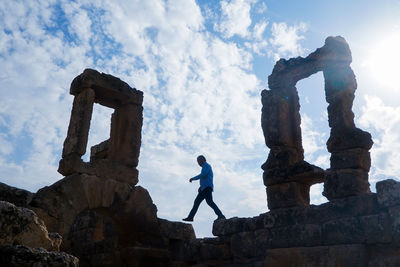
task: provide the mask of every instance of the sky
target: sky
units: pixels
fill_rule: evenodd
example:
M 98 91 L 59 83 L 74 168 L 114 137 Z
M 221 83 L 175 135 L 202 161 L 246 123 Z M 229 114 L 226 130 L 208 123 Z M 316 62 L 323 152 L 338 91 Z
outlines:
M 147 189 L 158 208 L 158 217 L 179 221 L 188 215 L 197 192 L 198 184 L 187 180 L 201 172 L 195 158 L 200 154 L 204 154 L 214 171 L 214 200 L 227 217 L 252 217 L 268 211 L 261 167 L 269 155 L 261 129 L 261 90 L 268 88 L 267 79 L 277 59 L 305 56 L 322 46 L 326 37 L 340 35 L 346 39 L 352 51 L 353 59 L 351 66 L 356 75 L 358 86 L 353 106 L 356 126 L 371 133 L 374 141 L 371 151 L 372 165 L 370 176 L 371 190 L 375 192 L 375 183 L 379 180 L 400 178 L 400 86 L 398 80 L 400 76 L 400 0 L 338 0 L 332 1 L 224 0 L 220 1 L 170 0 L 127 1 L 117 0 L 39 0 L 0 0 L 0 182 L 35 192 L 63 178 L 57 171 L 63 144 L 67 131 L 73 98 L 69 93 L 70 82 L 87 67 L 116 76 L 144 93 L 144 122 L 142 130 L 142 143 L 139 161 L 139 185 Z M 322 73 L 318 73 L 297 83 L 297 88 L 300 96 L 303 144 L 307 161 L 325 169 L 329 167 L 329 154 L 326 148 L 329 131 Z M 85 160 L 89 159 L 90 147 L 109 138 L 111 109 L 96 104 L 94 108 Z M 211 236 L 212 223 L 216 216 L 204 201 L 200 207 L 193 224 L 197 237 Z M 318 204 L 328 201 L 321 195 L 323 184 L 311 187 L 311 204 Z

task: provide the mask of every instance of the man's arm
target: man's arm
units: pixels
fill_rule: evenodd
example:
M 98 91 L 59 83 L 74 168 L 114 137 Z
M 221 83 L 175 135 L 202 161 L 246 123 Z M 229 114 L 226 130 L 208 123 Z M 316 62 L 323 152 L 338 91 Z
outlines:
M 194 177 L 190 178 L 190 180 L 188 181 L 192 182 L 193 180 L 197 180 L 201 178 L 201 177 L 205 177 L 208 173 L 210 169 L 209 165 L 205 163 L 204 164 L 202 167 L 201 173 L 198 175 Z

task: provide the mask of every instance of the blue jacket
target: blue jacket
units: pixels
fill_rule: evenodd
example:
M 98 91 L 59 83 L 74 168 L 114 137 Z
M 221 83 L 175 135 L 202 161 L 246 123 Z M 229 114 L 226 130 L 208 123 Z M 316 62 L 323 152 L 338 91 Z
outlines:
M 192 180 L 196 180 L 200 179 L 200 189 L 201 191 L 210 186 L 213 191 L 213 172 L 211 166 L 206 162 L 204 162 L 203 166 L 202 164 L 202 169 L 200 174 L 192 178 Z

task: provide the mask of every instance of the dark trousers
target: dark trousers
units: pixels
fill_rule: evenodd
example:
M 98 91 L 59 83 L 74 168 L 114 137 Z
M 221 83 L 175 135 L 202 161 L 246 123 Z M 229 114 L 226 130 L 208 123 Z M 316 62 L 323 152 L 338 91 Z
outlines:
M 213 202 L 212 195 L 212 188 L 210 187 L 208 187 L 203 190 L 199 192 L 194 202 L 194 204 L 192 209 L 189 214 L 188 218 L 189 218 L 193 219 L 202 201 L 205 199 L 208 205 L 214 210 L 215 214 L 219 216 L 223 216 L 222 213 L 215 203 Z

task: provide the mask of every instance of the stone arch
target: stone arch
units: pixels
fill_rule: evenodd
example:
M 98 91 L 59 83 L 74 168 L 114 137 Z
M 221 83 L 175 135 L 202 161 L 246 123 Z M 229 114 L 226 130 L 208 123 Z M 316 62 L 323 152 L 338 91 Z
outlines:
M 267 187 L 268 207 L 272 209 L 294 206 L 309 206 L 309 189 L 312 184 L 324 182 L 324 195 L 330 200 L 369 192 L 368 173 L 370 166 L 370 158 L 369 151 L 373 143 L 370 134 L 357 128 L 354 123 L 354 115 L 352 111 L 352 106 L 355 91 L 357 87 L 355 76 L 350 66 L 352 60 L 350 48 L 343 37 L 327 37 L 324 46 L 318 49 L 305 58 L 300 57 L 287 60 L 281 58 L 275 65 L 272 73 L 268 78 L 269 90 L 262 90 L 262 118 L 261 122 L 266 144 L 271 149 L 267 160 L 262 166 L 264 183 Z M 325 84 L 325 94 L 328 105 L 328 117 L 331 130 L 327 145 L 328 150 L 331 154 L 331 166 L 326 172 L 320 168 L 304 161 L 304 152 L 302 144 L 300 124 L 301 120 L 299 111 L 300 107 L 296 84 L 300 80 L 306 78 L 319 71 L 323 72 Z

